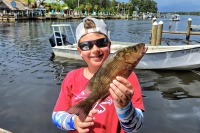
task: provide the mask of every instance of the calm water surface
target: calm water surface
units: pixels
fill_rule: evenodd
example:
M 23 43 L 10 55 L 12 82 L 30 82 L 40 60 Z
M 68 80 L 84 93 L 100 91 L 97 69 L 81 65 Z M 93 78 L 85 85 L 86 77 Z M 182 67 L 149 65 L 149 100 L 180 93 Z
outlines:
M 0 22 L 0 102 L 0 128 L 6 129 L 15 133 L 34 133 L 38 132 L 45 133 L 56 133 L 63 132 L 55 127 L 51 121 L 51 114 L 59 93 L 61 83 L 66 73 L 81 66 L 85 66 L 84 62 L 59 58 L 52 58 L 52 51 L 48 39 L 51 34 L 51 24 L 55 21 L 21 21 L 13 23 L 4 23 Z M 146 110 L 144 114 L 145 118 L 145 125 L 141 132 L 142 133 L 200 133 L 200 69 L 193 71 L 162 71 L 140 70 L 135 70 L 137 74 L 143 90 L 144 102 Z M 111 39 L 116 41 L 133 42 L 140 42 L 149 43 L 151 24 L 151 20 L 105 20 L 111 31 Z M 169 25 L 172 25 L 171 30 L 185 31 L 187 26 L 187 20 L 189 17 L 193 19 L 193 24 L 200 24 L 200 18 L 196 16 L 181 16 L 181 21 L 177 22 L 170 22 L 169 19 L 158 19 L 158 21 L 162 20 L 164 23 L 164 29 L 168 30 Z M 180 45 L 184 44 L 185 36 L 163 34 L 163 45 Z M 190 44 L 196 43 L 200 41 L 200 36 L 191 36 L 191 40 Z M 68 20 L 72 25 L 73 31 L 81 20 Z M 68 21 L 56 21 L 56 23 L 63 23 Z

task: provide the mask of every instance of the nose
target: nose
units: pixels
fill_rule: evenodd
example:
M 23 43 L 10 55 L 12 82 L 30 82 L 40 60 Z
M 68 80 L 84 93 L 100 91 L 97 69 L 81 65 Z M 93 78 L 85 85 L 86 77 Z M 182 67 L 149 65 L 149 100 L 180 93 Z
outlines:
M 95 45 L 97 44 L 93 44 L 93 46 L 91 50 L 99 50 L 100 48 Z
M 91 50 L 91 53 L 95 54 L 95 55 L 100 53 L 101 49 L 100 51 L 100 48 L 95 45 L 94 44 Z

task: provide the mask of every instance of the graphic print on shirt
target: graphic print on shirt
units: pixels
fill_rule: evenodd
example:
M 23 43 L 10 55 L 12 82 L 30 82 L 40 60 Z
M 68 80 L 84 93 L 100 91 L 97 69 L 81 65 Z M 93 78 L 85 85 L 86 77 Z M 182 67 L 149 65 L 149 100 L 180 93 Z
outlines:
M 106 106 L 111 105 L 113 102 L 112 98 L 109 96 L 108 97 L 104 99 L 104 100 L 99 103 L 99 101 L 98 101 L 94 104 L 93 109 L 97 109 L 98 110 L 98 114 L 100 114 L 106 111 Z M 84 92 L 83 90 L 80 94 L 73 96 L 75 97 L 74 100 L 75 100 L 74 103 L 77 103 L 81 101 L 86 98 L 89 94 Z

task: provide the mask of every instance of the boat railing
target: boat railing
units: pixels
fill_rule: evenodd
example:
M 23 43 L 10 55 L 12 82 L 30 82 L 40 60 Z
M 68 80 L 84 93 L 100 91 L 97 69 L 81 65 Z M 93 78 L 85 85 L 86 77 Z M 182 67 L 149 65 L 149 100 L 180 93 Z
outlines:
M 51 25 L 52 27 L 53 33 L 56 45 L 56 47 L 58 43 L 57 41 L 58 39 L 61 40 L 62 46 L 64 46 L 64 44 L 65 44 L 63 40 L 64 40 L 63 34 L 64 35 L 65 35 L 68 42 L 70 39 L 71 38 L 73 38 L 73 43 L 76 43 L 76 41 L 72 28 L 70 24 L 53 24 Z M 57 32 L 59 35 L 58 37 L 56 34 Z

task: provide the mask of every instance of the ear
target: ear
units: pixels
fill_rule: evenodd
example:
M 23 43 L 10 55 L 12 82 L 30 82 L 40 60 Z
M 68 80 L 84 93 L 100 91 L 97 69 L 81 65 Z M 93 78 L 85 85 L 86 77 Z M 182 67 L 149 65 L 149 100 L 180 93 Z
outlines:
M 108 42 L 109 48 L 110 50 L 111 45 L 111 41 Z
M 82 57 L 82 52 L 79 47 L 77 47 L 77 51 L 78 51 L 81 57 Z

